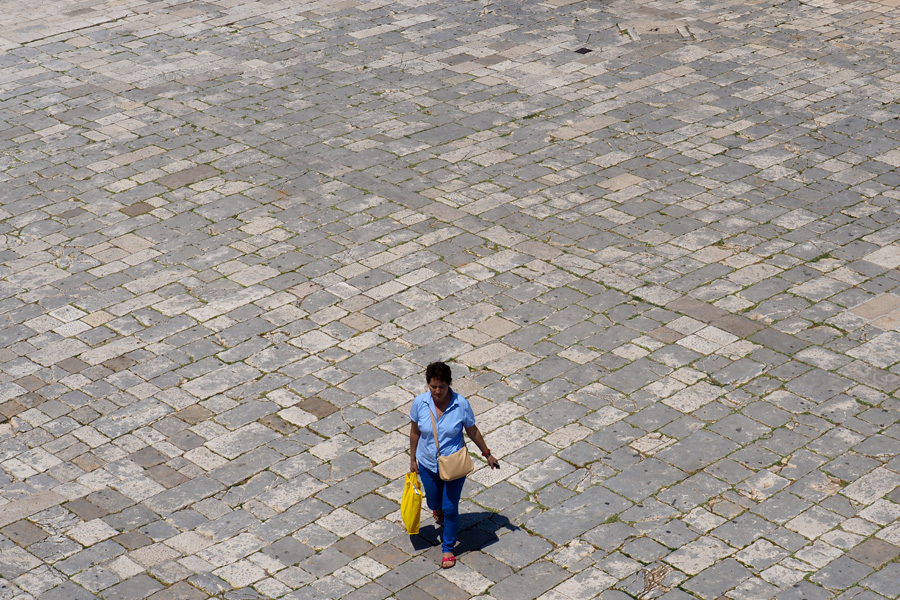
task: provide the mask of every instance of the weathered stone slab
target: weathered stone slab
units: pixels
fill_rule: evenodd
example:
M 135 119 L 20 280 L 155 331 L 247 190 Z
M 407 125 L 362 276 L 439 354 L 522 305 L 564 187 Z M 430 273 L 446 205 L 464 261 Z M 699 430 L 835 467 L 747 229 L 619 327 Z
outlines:
M 631 502 L 600 486 L 594 486 L 575 497 L 568 500 L 529 520 L 528 525 L 531 530 L 557 544 L 562 544 L 597 526 L 610 517 L 623 511 L 631 506 Z

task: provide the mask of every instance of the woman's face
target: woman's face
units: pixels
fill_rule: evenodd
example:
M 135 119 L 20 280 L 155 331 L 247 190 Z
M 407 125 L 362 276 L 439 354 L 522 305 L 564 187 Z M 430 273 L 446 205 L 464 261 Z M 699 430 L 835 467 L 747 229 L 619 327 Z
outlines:
M 433 378 L 429 381 L 428 385 L 433 401 L 437 404 L 441 404 L 448 400 L 450 387 L 448 383 L 442 381 L 436 378 Z

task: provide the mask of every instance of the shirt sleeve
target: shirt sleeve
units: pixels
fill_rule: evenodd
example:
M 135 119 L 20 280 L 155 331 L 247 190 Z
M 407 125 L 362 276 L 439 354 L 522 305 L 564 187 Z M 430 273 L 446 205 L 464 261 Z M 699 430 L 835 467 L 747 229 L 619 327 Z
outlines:
M 412 422 L 418 423 L 418 405 L 417 398 L 414 398 L 410 411 L 410 418 Z
M 464 399 L 464 401 L 463 423 L 464 427 L 470 427 L 475 425 L 475 416 L 472 408 L 468 401 Z

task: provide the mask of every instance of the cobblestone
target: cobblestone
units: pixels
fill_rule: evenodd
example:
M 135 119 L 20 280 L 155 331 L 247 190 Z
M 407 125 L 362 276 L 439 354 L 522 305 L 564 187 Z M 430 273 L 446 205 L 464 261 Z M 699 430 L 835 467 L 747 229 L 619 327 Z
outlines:
M 0 17 L 0 565 L 4 595 L 18 600 L 404 598 L 626 599 L 896 598 L 900 549 L 900 400 L 900 229 L 900 128 L 897 56 L 900 10 L 896 0 L 818 0 L 804 3 L 611 1 L 475 2 L 165 2 L 80 0 L 65 7 L 8 0 Z M 447 359 L 502 470 L 478 469 L 466 482 L 457 568 L 439 570 L 438 532 L 425 511 L 421 536 L 406 536 L 399 514 L 410 398 L 421 392 L 424 365 Z

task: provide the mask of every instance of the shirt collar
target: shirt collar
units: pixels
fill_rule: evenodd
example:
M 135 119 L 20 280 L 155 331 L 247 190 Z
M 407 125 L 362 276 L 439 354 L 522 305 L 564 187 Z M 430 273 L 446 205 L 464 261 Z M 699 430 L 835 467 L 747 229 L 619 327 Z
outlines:
M 452 387 L 449 391 L 450 397 L 450 401 L 447 407 L 444 412 L 447 412 L 457 404 L 457 400 L 458 394 L 452 390 Z M 434 402 L 433 398 L 430 392 L 426 392 L 427 394 L 427 399 L 431 406 L 436 410 L 436 406 Z

